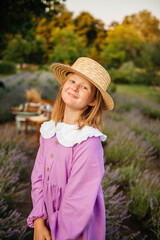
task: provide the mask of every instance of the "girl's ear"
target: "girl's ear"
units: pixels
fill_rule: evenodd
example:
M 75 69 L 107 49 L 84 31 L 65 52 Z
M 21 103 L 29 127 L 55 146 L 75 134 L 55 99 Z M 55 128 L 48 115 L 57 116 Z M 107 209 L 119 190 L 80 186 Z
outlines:
M 95 106 L 96 102 L 96 98 L 94 98 L 91 103 L 87 104 L 90 106 Z

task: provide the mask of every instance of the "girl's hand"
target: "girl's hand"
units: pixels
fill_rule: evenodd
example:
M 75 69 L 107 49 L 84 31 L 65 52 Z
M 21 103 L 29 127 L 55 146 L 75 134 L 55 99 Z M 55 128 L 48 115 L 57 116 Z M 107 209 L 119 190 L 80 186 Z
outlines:
M 34 240 L 52 240 L 50 232 L 45 225 L 44 220 L 41 218 L 37 218 L 39 219 L 34 220 Z

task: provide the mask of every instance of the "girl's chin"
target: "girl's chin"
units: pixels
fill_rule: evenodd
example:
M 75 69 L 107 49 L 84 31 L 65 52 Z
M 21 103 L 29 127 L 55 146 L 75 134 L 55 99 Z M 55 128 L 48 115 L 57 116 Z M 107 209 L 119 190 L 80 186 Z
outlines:
M 65 101 L 65 106 L 66 104 L 67 108 L 77 112 L 79 111 L 80 112 L 85 110 L 87 108 L 83 107 L 82 108 L 77 104 L 75 104 L 69 101 L 67 101 L 66 103 Z

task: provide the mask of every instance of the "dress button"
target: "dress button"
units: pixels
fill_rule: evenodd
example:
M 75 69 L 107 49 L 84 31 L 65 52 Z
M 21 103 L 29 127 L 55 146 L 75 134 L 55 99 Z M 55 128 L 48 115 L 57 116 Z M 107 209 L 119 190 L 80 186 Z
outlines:
M 47 173 L 49 170 L 48 166 L 46 169 Z
M 50 154 L 50 157 L 53 158 L 53 154 Z
M 58 142 L 59 141 L 55 140 L 55 144 L 58 144 Z

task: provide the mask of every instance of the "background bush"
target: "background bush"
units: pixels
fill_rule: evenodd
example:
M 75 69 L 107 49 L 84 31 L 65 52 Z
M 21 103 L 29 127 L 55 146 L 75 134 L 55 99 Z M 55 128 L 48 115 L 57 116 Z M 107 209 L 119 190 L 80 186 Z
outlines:
M 2 61 L 1 63 L 0 61 L 0 74 L 12 74 L 16 73 L 16 64 L 13 62 L 6 61 Z

